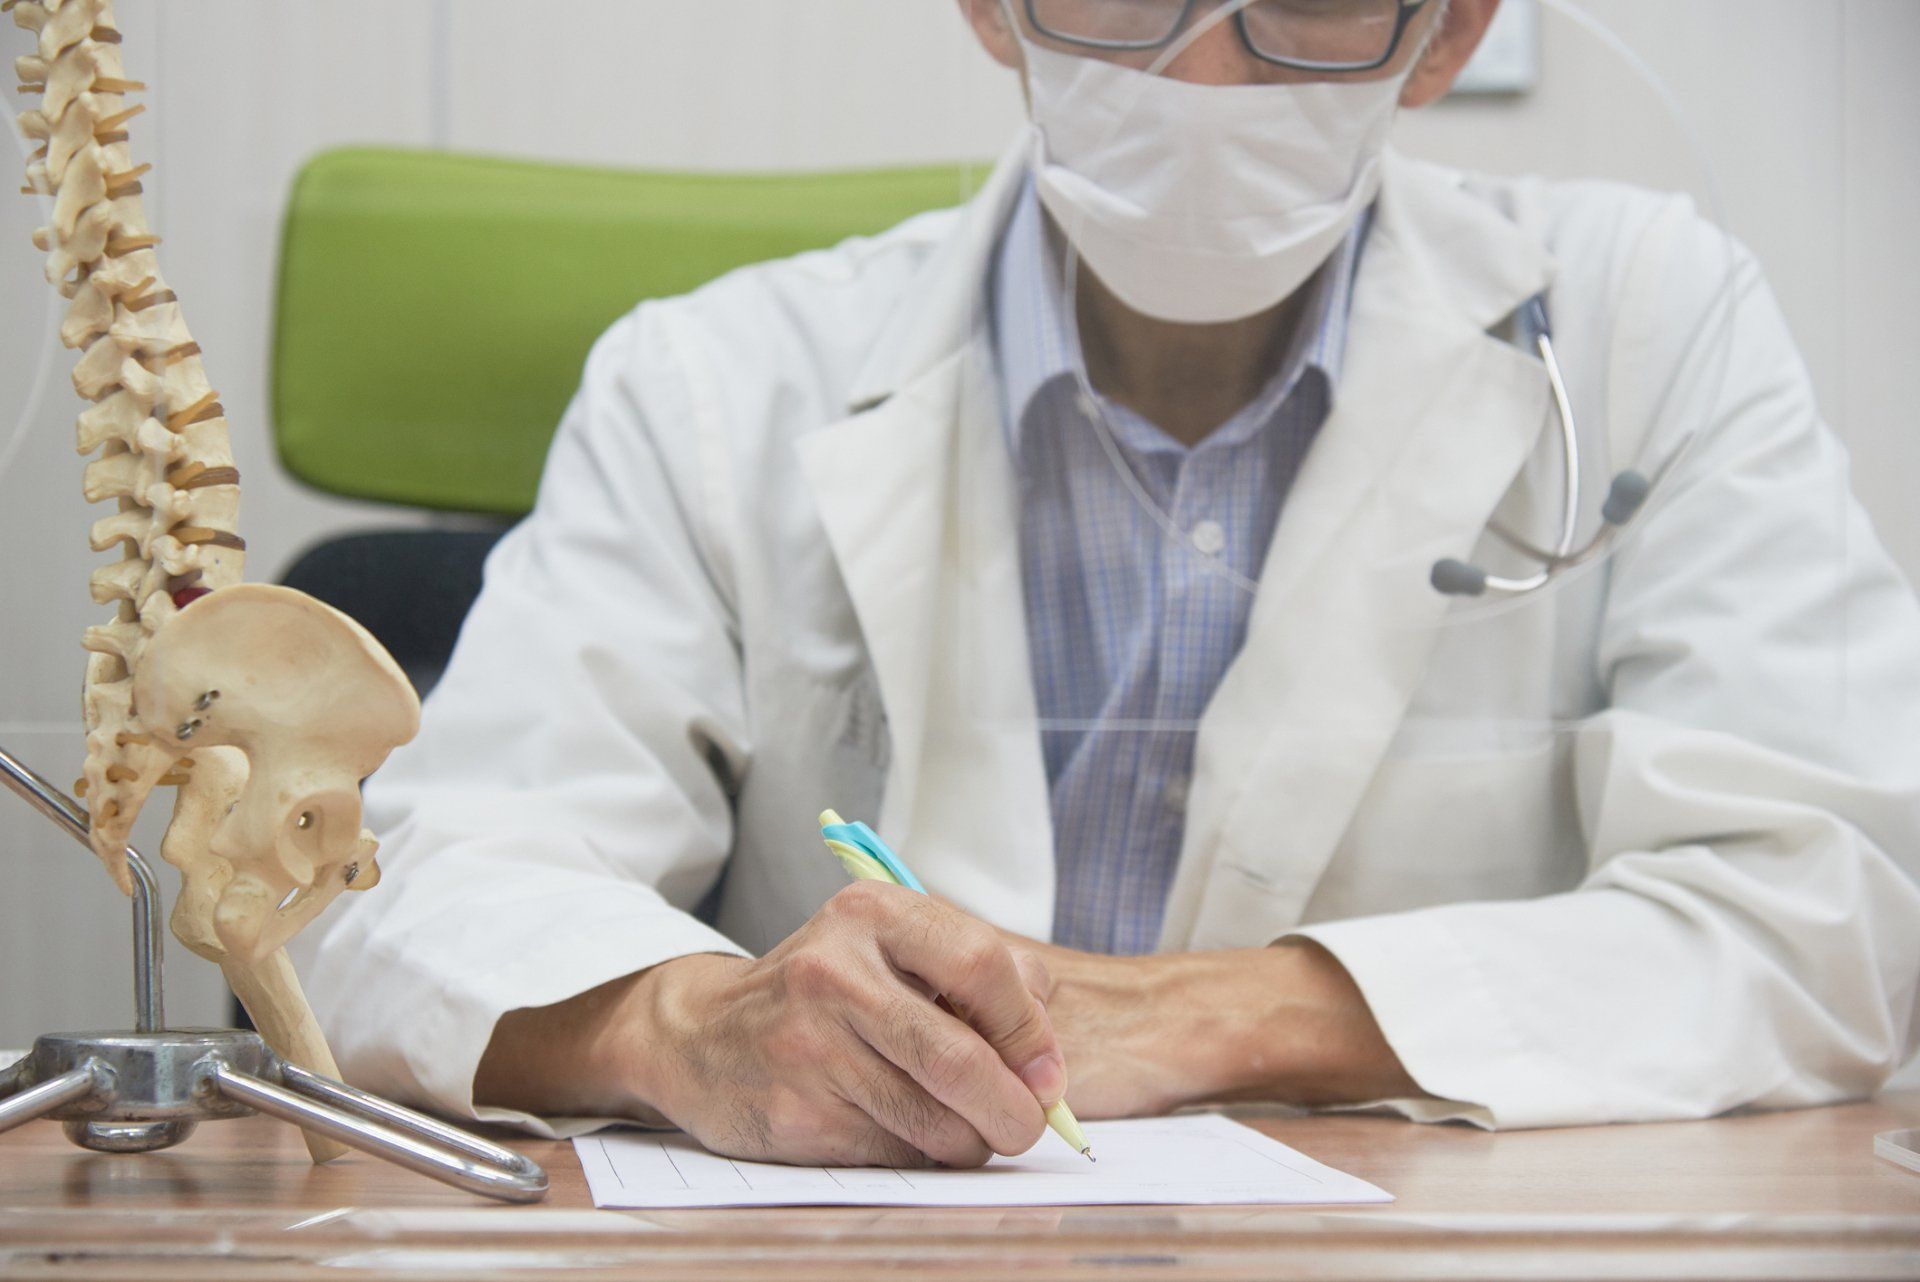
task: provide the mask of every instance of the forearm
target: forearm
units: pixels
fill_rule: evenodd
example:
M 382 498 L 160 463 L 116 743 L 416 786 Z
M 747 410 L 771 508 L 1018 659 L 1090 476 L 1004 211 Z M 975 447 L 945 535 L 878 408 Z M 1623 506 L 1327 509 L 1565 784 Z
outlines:
M 1045 956 L 1056 983 L 1048 1004 L 1067 1052 L 1074 1104 L 1097 1116 L 1150 1112 L 1210 1101 L 1272 1100 L 1303 1105 L 1320 1105 L 1424 1094 L 1401 1066 L 1352 979 L 1329 952 L 1309 940 L 1289 940 L 1270 947 L 1135 958 L 1107 958 L 1049 948 Z
M 511 1011 L 499 1020 L 474 1078 L 475 1104 L 511 1108 L 544 1116 L 626 1117 L 647 1125 L 668 1125 L 663 1111 L 662 1048 L 652 1044 L 647 1029 L 659 1026 L 657 1017 L 663 997 L 661 980 L 668 968 L 695 960 L 684 957 L 607 983 L 552 1006 Z

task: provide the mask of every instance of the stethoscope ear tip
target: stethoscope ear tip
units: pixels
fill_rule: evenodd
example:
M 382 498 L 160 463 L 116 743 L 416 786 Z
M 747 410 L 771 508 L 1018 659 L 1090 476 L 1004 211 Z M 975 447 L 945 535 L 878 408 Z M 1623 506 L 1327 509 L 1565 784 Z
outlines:
M 1430 581 L 1434 589 L 1444 595 L 1453 596 L 1476 597 L 1482 595 L 1487 587 L 1488 575 L 1485 570 L 1459 559 L 1449 558 L 1435 562 L 1430 573 Z
M 1614 479 L 1602 508 L 1602 516 L 1608 525 L 1618 527 L 1630 522 L 1644 503 L 1650 490 L 1651 482 L 1643 473 L 1629 470 L 1619 473 Z

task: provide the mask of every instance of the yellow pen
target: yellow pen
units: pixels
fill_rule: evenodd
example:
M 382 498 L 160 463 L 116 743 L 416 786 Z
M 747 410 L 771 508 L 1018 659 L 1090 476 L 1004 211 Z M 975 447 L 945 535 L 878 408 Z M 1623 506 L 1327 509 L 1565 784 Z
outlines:
M 820 817 L 823 840 L 853 879 L 886 881 L 925 895 L 926 889 L 890 848 L 864 823 L 847 824 L 834 810 L 825 810 Z M 1050 1128 L 1090 1161 L 1095 1160 L 1083 1130 L 1063 1098 L 1045 1109 L 1045 1118 Z

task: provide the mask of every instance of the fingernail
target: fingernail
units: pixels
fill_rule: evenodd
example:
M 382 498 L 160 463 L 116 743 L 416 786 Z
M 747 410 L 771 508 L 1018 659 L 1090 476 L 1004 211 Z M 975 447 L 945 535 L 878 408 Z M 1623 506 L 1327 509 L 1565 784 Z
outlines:
M 1030 1062 L 1019 1072 L 1019 1076 L 1042 1104 L 1050 1106 L 1062 1098 L 1066 1088 L 1066 1074 L 1063 1062 L 1055 1055 L 1043 1055 Z

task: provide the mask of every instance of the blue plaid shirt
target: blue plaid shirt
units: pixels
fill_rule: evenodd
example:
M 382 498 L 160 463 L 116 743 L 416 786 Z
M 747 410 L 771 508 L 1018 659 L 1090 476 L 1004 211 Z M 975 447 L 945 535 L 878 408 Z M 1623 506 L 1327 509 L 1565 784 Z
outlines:
M 1368 221 L 1364 218 L 1316 278 L 1291 349 L 1262 393 L 1196 447 L 1188 449 L 1141 417 L 1109 401 L 1103 406 L 1120 454 L 1144 491 L 1182 534 L 1178 540 L 1137 501 L 1100 442 L 1076 374 L 1083 363 L 1072 313 L 1063 304 L 1061 266 L 1048 238 L 1039 200 L 1029 183 L 1004 234 L 992 269 L 990 314 L 1007 431 L 1021 486 L 1021 537 L 1026 615 L 1055 838 L 1057 889 L 1053 939 L 1071 947 L 1110 953 L 1141 953 L 1154 949 L 1179 853 L 1197 722 L 1245 637 L 1253 596 L 1219 566 L 1257 581 L 1283 499 L 1328 410 L 1344 347 L 1352 282 Z

